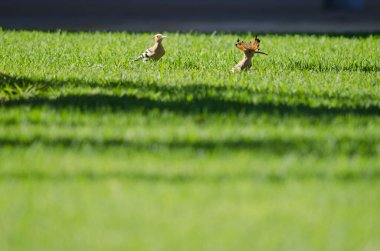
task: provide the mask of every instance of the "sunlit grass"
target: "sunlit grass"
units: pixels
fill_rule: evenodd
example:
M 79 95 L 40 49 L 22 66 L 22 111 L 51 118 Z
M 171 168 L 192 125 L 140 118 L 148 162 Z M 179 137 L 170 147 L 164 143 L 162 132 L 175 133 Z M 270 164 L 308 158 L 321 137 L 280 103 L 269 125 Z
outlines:
M 232 74 L 228 71 L 242 55 L 233 45 L 237 38 L 249 41 L 251 34 L 230 35 L 180 34 L 169 33 L 164 45 L 167 52 L 160 62 L 130 62 L 151 44 L 151 34 L 108 33 L 88 33 L 0 31 L 0 71 L 12 75 L 12 79 L 0 77 L 0 236 L 0 247 L 5 250 L 301 250 L 378 250 L 380 195 L 380 56 L 380 36 L 351 37 L 303 35 L 260 35 L 261 47 L 269 56 L 255 55 L 252 71 Z

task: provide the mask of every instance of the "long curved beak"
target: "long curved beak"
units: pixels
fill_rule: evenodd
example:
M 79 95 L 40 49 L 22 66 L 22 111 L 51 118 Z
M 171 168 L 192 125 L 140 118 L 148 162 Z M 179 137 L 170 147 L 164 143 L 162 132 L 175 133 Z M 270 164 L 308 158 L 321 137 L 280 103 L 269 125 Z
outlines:
M 264 52 L 258 51 L 254 52 L 257 53 L 265 55 L 267 55 L 269 54 Z
M 162 36 L 162 38 L 167 38 L 167 36 Z

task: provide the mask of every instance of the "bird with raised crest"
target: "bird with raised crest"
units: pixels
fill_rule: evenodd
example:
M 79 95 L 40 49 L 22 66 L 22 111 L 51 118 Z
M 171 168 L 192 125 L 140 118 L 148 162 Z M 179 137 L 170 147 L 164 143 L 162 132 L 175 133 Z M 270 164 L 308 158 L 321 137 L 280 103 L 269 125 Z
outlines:
M 145 50 L 145 52 L 141 54 L 138 58 L 133 59 L 132 61 L 136 61 L 141 60 L 144 62 L 146 62 L 148 60 L 154 60 L 156 61 L 160 59 L 165 53 L 164 47 L 163 47 L 162 43 L 163 39 L 167 38 L 168 37 L 161 34 L 157 34 L 152 37 L 154 39 L 155 43 L 153 46 Z
M 235 45 L 238 49 L 242 51 L 244 55 L 243 59 L 234 66 L 230 71 L 232 72 L 245 70 L 249 70 L 252 66 L 252 59 L 255 53 L 260 54 L 268 55 L 267 53 L 263 52 L 261 52 L 259 47 L 260 45 L 260 41 L 256 36 L 252 42 L 248 43 L 247 43 L 238 39 Z

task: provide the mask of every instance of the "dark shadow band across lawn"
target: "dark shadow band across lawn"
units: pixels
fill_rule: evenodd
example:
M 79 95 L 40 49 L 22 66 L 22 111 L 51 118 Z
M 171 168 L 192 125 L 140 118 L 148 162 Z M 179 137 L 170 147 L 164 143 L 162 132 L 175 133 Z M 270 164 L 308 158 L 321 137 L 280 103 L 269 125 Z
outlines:
M 360 96 L 348 97 L 323 93 L 317 96 L 311 93 L 282 93 L 266 91 L 259 91 L 239 86 L 214 86 L 198 83 L 183 85 L 168 85 L 149 82 L 139 83 L 127 81 L 98 83 L 75 80 L 60 81 L 42 80 L 34 80 L 22 78 L 1 80 L 2 92 L 11 97 L 0 102 L 1 106 L 8 107 L 28 106 L 35 107 L 46 106 L 56 109 L 74 108 L 89 111 L 109 110 L 129 112 L 137 110 L 147 112 L 151 110 L 157 110 L 188 114 L 205 113 L 272 113 L 288 115 L 314 116 L 355 114 L 364 115 L 380 115 L 380 106 L 377 95 L 364 94 Z M 52 93 L 57 93 L 62 89 L 69 89 L 74 92 L 52 98 Z M 98 92 L 94 94 L 89 93 L 96 88 Z M 78 94 L 79 88 L 88 88 L 84 91 L 80 90 Z
M 101 152 L 108 149 L 115 149 L 122 148 L 127 151 L 136 152 L 189 151 L 193 152 L 202 151 L 220 153 L 227 151 L 240 151 L 265 153 L 269 153 L 279 155 L 296 154 L 300 155 L 311 154 L 315 156 L 327 156 L 343 154 L 350 156 L 358 155 L 367 156 L 376 156 L 379 152 L 379 141 L 377 137 L 344 137 L 333 140 L 329 138 L 287 137 L 239 137 L 232 139 L 172 139 L 168 140 L 160 139 L 152 139 L 144 140 L 134 139 L 130 140 L 117 137 L 109 137 L 102 139 L 97 139 L 93 137 L 88 137 L 82 138 L 61 136 L 52 138 L 43 135 L 39 136 L 34 136 L 21 139 L 9 137 L 0 139 L 0 147 L 25 148 L 38 145 L 50 148 L 63 148 L 78 149 L 89 148 Z
M 280 183 L 293 180 L 319 180 L 337 182 L 353 182 L 372 181 L 376 182 L 380 177 L 380 170 L 374 169 L 363 171 L 354 170 L 334 171 L 327 172 L 320 170 L 311 170 L 299 169 L 295 170 L 290 173 L 276 172 L 277 171 L 253 170 L 226 174 L 222 173 L 218 174 L 191 174 L 187 173 L 165 174 L 152 172 L 129 170 L 124 169 L 119 171 L 78 171 L 69 173 L 38 171 L 37 170 L 26 172 L 4 171 L 0 172 L 0 181 L 4 180 L 27 181 L 64 182 L 82 181 L 95 182 L 100 182 L 110 180 L 120 180 L 136 182 L 147 182 L 151 184 L 157 182 L 161 182 L 178 184 L 199 183 L 215 183 L 215 184 L 247 181 Z

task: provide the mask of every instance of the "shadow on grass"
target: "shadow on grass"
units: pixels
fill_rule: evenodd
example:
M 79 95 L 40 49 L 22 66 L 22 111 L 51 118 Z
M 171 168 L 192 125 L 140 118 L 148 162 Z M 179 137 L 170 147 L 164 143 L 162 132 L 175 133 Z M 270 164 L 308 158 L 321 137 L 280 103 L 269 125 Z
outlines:
M 337 72 L 337 73 L 342 71 L 353 72 L 357 71 L 369 73 L 371 72 L 375 73 L 380 71 L 380 67 L 375 65 L 364 65 L 357 63 L 354 64 L 349 66 L 345 65 L 333 65 L 325 64 L 321 62 L 311 62 L 297 61 L 297 60 L 290 63 L 292 69 L 304 70 L 320 72 Z
M 119 82 L 96 83 L 92 82 L 89 83 L 77 80 L 58 81 L 36 80 L 17 78 L 2 81 L 3 91 L 11 98 L 2 101 L 1 105 L 5 107 L 29 106 L 34 107 L 47 106 L 56 109 L 73 108 L 88 111 L 96 111 L 104 109 L 125 112 L 137 110 L 147 112 L 151 110 L 157 110 L 188 114 L 201 113 L 272 113 L 313 116 L 346 114 L 375 115 L 380 115 L 380 106 L 372 104 L 379 98 L 374 94 L 362 95 L 353 99 L 337 95 L 334 96 L 323 92 L 319 97 L 314 94 L 300 93 L 290 94 L 256 90 L 239 86 L 214 86 L 198 84 L 184 85 L 167 85 L 147 82 L 137 83 L 125 81 Z M 109 93 L 115 92 L 117 94 L 85 94 L 70 94 L 49 99 L 52 90 L 58 92 L 63 88 L 73 91 L 77 88 L 89 88 L 88 92 L 94 87 L 99 91 L 103 90 Z M 338 104 L 332 108 L 330 102 Z
M 100 140 L 93 138 L 87 138 L 77 139 L 76 137 L 68 138 L 47 138 L 36 137 L 27 139 L 0 139 L 0 147 L 25 148 L 39 145 L 51 148 L 63 147 L 65 149 L 76 149 L 89 148 L 98 151 L 108 150 L 116 148 L 123 148 L 127 150 L 139 152 L 146 151 L 144 152 L 177 151 L 201 151 L 223 153 L 223 151 L 245 151 L 267 153 L 279 155 L 285 155 L 291 153 L 302 154 L 312 154 L 318 156 L 331 156 L 337 154 L 344 154 L 350 156 L 359 154 L 365 156 L 375 156 L 380 153 L 378 148 L 379 142 L 378 138 L 374 137 L 353 138 L 349 137 L 341 138 L 334 140 L 322 138 L 293 137 L 289 138 L 285 137 L 267 138 L 269 137 L 260 138 L 210 139 L 205 140 L 201 139 L 194 140 L 180 139 L 166 141 L 154 139 L 145 141 L 133 140 L 128 140 L 120 138 L 108 138 Z
M 250 181 L 280 183 L 293 180 L 310 180 L 350 182 L 361 181 L 376 181 L 380 179 L 380 170 L 365 170 L 357 171 L 347 170 L 339 172 L 317 171 L 306 171 L 298 170 L 291 173 L 256 171 L 243 172 L 227 174 L 187 174 L 183 173 L 169 174 L 149 173 L 141 171 L 126 171 L 121 171 L 108 172 L 94 171 L 83 171 L 72 173 L 49 173 L 41 171 L 11 172 L 0 172 L 0 180 L 34 181 L 61 182 L 70 182 L 78 180 L 83 180 L 91 182 L 98 182 L 110 180 L 121 180 L 137 182 L 147 182 L 151 184 L 155 182 L 160 182 L 180 184 L 195 183 L 218 183 L 233 182 Z

